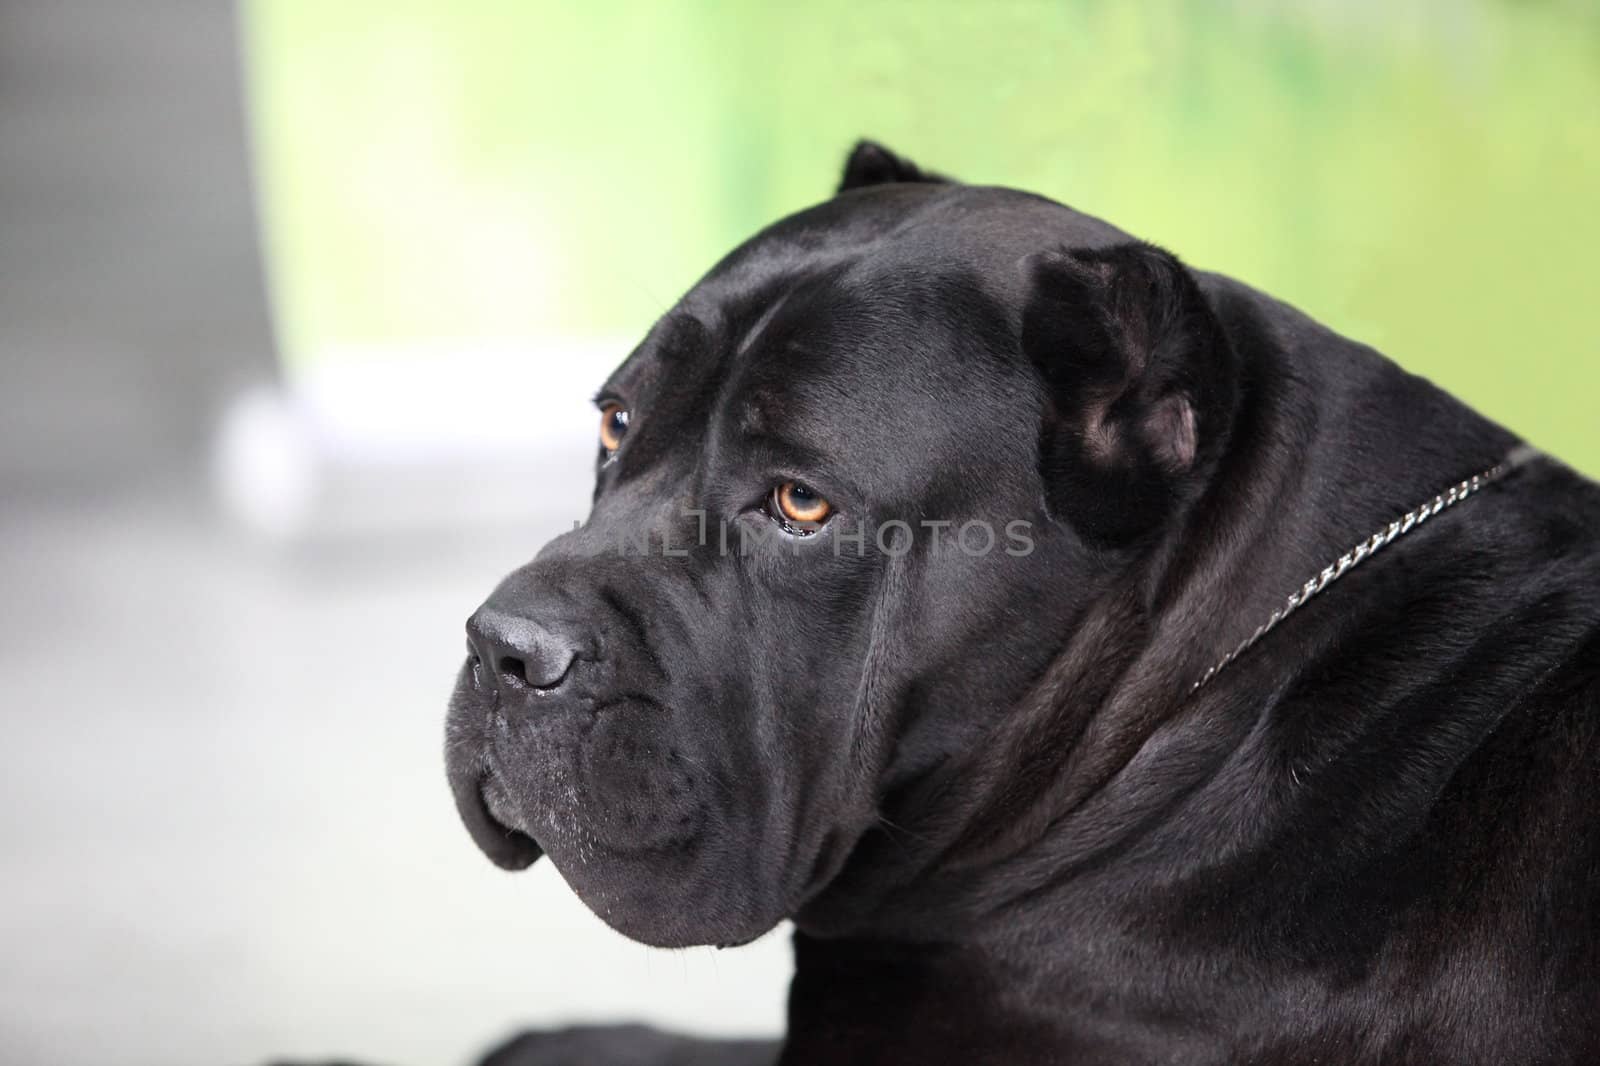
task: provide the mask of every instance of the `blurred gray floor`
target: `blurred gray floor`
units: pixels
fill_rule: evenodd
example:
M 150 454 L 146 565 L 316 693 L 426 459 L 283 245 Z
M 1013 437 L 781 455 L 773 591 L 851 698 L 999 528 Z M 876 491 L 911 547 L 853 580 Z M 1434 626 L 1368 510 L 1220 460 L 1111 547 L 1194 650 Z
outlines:
M 288 549 L 256 543 L 213 520 L 204 502 L 180 493 L 145 493 L 121 499 L 0 505 L 0 703 L 5 739 L 0 764 L 0 1060 L 21 1064 L 211 1064 L 339 1053 L 394 1064 L 456 1063 L 519 1023 L 638 1017 L 708 1032 L 770 1033 L 779 1030 L 789 948 L 781 933 L 739 951 L 654 952 L 612 934 L 571 896 L 547 862 L 516 876 L 491 868 L 459 828 L 441 775 L 440 738 L 444 699 L 462 648 L 461 621 L 496 579 L 556 529 L 556 521 L 476 535 L 328 540 Z
M 222 405 L 241 388 L 277 378 L 253 212 L 234 4 L 182 0 L 0 0 L 0 639 L 0 1066 L 240 1064 L 338 1053 L 395 1066 L 457 1063 L 519 1024 L 640 1017 L 708 1032 L 769 1033 L 779 1028 L 789 949 L 780 935 L 736 952 L 657 953 L 621 940 L 576 902 L 547 863 L 516 877 L 491 868 L 455 822 L 439 755 L 444 698 L 463 647 L 462 620 L 498 578 L 574 515 L 510 528 L 467 519 L 472 499 L 508 496 L 493 470 L 468 479 L 460 465 L 407 495 L 381 477 L 333 493 L 345 517 L 371 518 L 284 548 L 253 541 L 215 519 L 199 488 Z M 590 414 L 576 403 L 585 423 L 577 461 L 545 464 L 583 475 L 592 451 Z M 163 477 L 189 483 L 189 491 L 152 489 Z M 562 498 L 580 506 L 586 485 Z

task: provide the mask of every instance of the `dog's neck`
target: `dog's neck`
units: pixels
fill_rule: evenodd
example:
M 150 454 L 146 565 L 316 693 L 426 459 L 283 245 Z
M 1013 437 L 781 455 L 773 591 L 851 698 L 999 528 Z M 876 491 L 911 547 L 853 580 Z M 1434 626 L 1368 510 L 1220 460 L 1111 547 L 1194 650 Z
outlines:
M 1196 897 L 1219 912 L 1246 904 L 1263 927 L 1352 921 L 1338 912 L 1309 918 L 1288 900 L 1325 897 L 1330 880 L 1354 875 L 1330 855 L 1280 870 L 1288 808 L 1272 797 L 1293 796 L 1298 813 L 1339 802 L 1336 784 L 1295 780 L 1295 763 L 1275 757 L 1260 735 L 1288 692 L 1316 691 L 1308 663 L 1343 652 L 1342 634 L 1394 626 L 1416 597 L 1453 584 L 1461 559 L 1404 545 L 1362 574 L 1368 590 L 1384 566 L 1413 574 L 1387 602 L 1349 593 L 1300 614 L 1198 693 L 1192 685 L 1294 589 L 1376 526 L 1503 457 L 1515 439 L 1427 383 L 1235 283 L 1208 278 L 1208 293 L 1245 365 L 1244 401 L 1215 478 L 1165 538 L 1107 583 L 1024 702 L 992 717 L 993 730 L 892 796 L 881 827 L 866 834 L 834 883 L 797 915 L 797 974 L 791 997 L 791 1033 L 825 1041 L 844 1032 L 853 1043 L 788 1049 L 784 1062 L 865 1062 L 907 1057 L 902 1033 L 928 1035 L 917 1062 L 1027 1061 L 1041 1049 L 1096 1049 L 1096 1033 L 1178 996 L 1228 1026 L 1226 985 L 1201 963 L 1237 951 L 1238 915 L 1223 923 L 1192 907 Z M 1539 664 L 1520 664 L 1483 683 L 1477 710 L 1416 720 L 1399 693 L 1437 680 L 1389 647 L 1384 700 L 1353 712 L 1381 739 L 1403 719 L 1406 749 L 1425 756 L 1390 768 L 1398 777 L 1446 773 L 1469 757 L 1492 726 L 1491 714 Z M 1386 796 L 1385 816 L 1420 825 L 1442 785 Z M 1392 828 L 1369 820 L 1329 832 L 1366 834 L 1351 851 L 1367 861 L 1393 847 Z M 1193 968 L 1172 967 L 1185 940 L 1219 924 L 1221 941 L 1197 947 Z M 865 1043 L 896 1010 L 920 1021 L 898 1027 L 894 1049 Z M 1206 871 L 1231 871 L 1248 888 L 1196 890 Z M 1310 763 L 1339 751 L 1312 731 L 1302 756 Z M 1492 497 L 1454 511 L 1448 522 L 1479 522 Z M 1482 613 L 1452 624 L 1434 603 L 1430 626 L 1475 626 Z M 963 1020 L 959 1034 L 928 1024 L 945 1013 Z M 1276 956 L 1293 960 L 1304 932 L 1283 942 Z M 1287 990 L 1297 978 L 1292 967 L 1268 979 Z M 863 1010 L 877 1018 L 857 1032 L 848 1020 Z
M 820 941 L 801 934 L 795 936 L 796 976 L 790 990 L 787 1036 L 778 1066 L 865 1066 L 890 1062 L 937 1066 L 945 1064 L 1002 1063 L 1018 1065 L 1039 1061 L 1060 1061 L 1051 1054 L 1062 1038 L 1050 1021 L 1010 1007 L 1006 1000 L 1026 997 L 1027 977 L 981 952 L 954 945 L 908 947 L 890 942 Z
M 1239 745 L 1260 710 L 1228 701 L 1232 678 L 1223 678 L 1198 698 L 1192 685 L 1294 589 L 1380 523 L 1499 459 L 1515 440 L 1426 382 L 1237 283 L 1208 277 L 1207 294 L 1241 356 L 1243 401 L 1210 489 L 1092 605 L 1024 703 L 1001 715 L 983 744 L 958 753 L 899 794 L 881 829 L 869 833 L 834 885 L 800 915 L 798 926 L 822 936 L 956 937 L 1016 903 L 1072 881 L 1073 873 L 1113 862 L 1160 819 L 1175 798 L 1206 781 Z

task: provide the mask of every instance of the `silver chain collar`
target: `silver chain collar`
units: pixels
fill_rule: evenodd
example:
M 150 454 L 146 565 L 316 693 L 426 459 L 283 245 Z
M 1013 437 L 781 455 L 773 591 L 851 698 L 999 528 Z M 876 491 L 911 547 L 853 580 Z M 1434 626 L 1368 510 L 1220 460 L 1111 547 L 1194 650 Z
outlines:
M 1190 689 L 1191 693 L 1198 690 L 1293 613 L 1337 580 L 1389 544 L 1420 526 L 1430 518 L 1466 499 L 1539 455 L 1537 450 L 1527 445 L 1519 445 L 1494 466 L 1457 484 L 1391 522 L 1349 550 L 1294 592 L 1248 637 L 1207 671 Z

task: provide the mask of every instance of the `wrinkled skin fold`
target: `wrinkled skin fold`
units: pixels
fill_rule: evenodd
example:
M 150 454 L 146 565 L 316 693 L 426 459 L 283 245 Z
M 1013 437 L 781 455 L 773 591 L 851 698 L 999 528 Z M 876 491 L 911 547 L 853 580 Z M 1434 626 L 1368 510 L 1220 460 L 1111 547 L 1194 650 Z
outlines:
M 838 196 L 765 229 L 725 258 L 670 310 L 604 385 L 592 513 L 502 582 L 474 614 L 447 721 L 447 771 L 466 828 L 493 862 L 516 870 L 546 855 L 588 907 L 620 933 L 654 946 L 739 945 L 793 919 L 797 968 L 784 1044 L 707 1045 L 633 1028 L 508 1044 L 495 1066 L 564 1061 L 763 1063 L 1586 1063 L 1600 1061 L 1600 840 L 1593 796 L 1600 764 L 1600 489 L 1553 460 L 1535 462 L 1400 541 L 1311 604 L 1196 693 L 1192 684 L 1306 579 L 1389 519 L 1505 456 L 1518 439 L 1420 378 L 1236 281 L 1196 270 L 1098 220 L 1028 193 L 955 184 L 865 141 L 851 155 Z M 795 525 L 782 509 L 802 505 L 824 520 Z

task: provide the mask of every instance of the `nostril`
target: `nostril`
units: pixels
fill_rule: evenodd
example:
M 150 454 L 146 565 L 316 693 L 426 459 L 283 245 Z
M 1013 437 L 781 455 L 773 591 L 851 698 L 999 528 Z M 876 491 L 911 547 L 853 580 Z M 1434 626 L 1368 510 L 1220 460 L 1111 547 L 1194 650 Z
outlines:
M 506 656 L 499 659 L 497 666 L 498 671 L 501 677 L 513 685 L 520 685 L 533 683 L 527 678 L 526 665 L 523 660 L 510 656 Z
M 540 691 L 549 691 L 558 688 L 565 682 L 576 657 L 569 655 L 537 660 L 508 656 L 501 657 L 497 663 L 497 673 L 502 684 L 511 689 L 527 687 Z
M 579 642 L 550 623 L 484 607 L 467 623 L 473 680 L 481 686 L 493 685 L 505 695 L 530 689 L 543 693 L 553 692 L 567 682 L 580 650 Z

